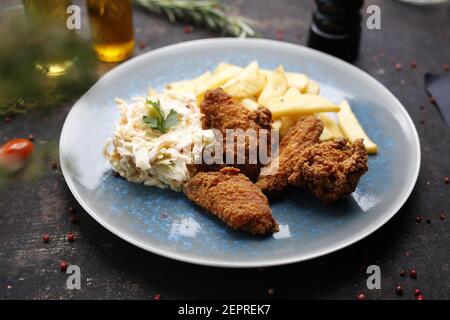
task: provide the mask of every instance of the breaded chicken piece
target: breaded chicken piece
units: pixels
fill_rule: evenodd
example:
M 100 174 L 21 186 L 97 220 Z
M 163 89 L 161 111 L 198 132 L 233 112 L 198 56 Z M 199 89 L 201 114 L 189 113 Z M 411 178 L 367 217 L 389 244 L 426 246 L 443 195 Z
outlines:
M 288 185 L 288 179 L 294 171 L 294 168 L 300 158 L 301 151 L 311 144 L 318 143 L 321 134 L 323 130 L 323 124 L 316 116 L 308 116 L 300 119 L 297 122 L 286 134 L 280 142 L 278 158 L 274 160 L 267 166 L 262 168 L 260 175 L 256 184 L 266 194 L 278 193 L 284 190 Z
M 227 151 L 234 152 L 234 159 L 233 164 L 227 164 L 240 169 L 240 171 L 255 182 L 259 174 L 261 165 L 259 163 L 251 164 L 249 154 L 249 139 L 240 142 L 235 136 L 234 141 L 226 142 L 226 129 L 242 129 L 244 132 L 249 129 L 253 129 L 257 132 L 261 129 L 267 129 L 268 133 L 267 137 L 268 141 L 267 146 L 270 147 L 270 133 L 272 117 L 271 112 L 267 108 L 261 107 L 255 111 L 246 108 L 234 100 L 220 88 L 216 89 L 207 91 L 201 104 L 200 109 L 204 116 L 202 123 L 203 129 L 215 129 L 219 130 L 223 137 L 224 155 L 224 163 L 226 163 L 225 155 Z M 237 164 L 237 153 L 238 147 L 243 147 L 245 151 L 245 163 L 241 164 Z M 198 171 L 209 171 L 207 166 L 198 166 Z M 245 146 L 238 146 L 239 143 L 245 143 Z M 213 171 L 218 166 L 213 166 Z M 258 140 L 253 143 L 257 144 Z
M 332 202 L 353 192 L 356 188 L 361 176 L 367 172 L 368 168 L 367 162 L 368 158 L 362 139 L 357 139 L 350 147 L 347 140 L 342 137 L 333 141 L 329 141 L 311 145 L 308 146 L 302 150 L 292 173 L 288 179 L 289 183 L 303 188 L 314 194 L 318 198 L 327 203 Z
M 217 172 L 201 172 L 195 175 L 188 184 L 184 191 L 187 197 L 194 202 L 219 218 L 234 229 L 246 231 L 255 234 L 265 234 L 279 231 L 278 225 L 273 218 L 266 196 L 244 175 L 240 173 L 238 169 L 230 167 L 226 167 Z

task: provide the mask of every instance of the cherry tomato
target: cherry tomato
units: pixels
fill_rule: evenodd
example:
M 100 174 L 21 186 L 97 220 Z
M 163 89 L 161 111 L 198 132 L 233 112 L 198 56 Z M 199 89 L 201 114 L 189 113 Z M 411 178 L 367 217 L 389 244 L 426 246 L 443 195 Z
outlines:
M 0 165 L 6 169 L 12 170 L 14 171 L 22 167 L 25 163 L 30 157 L 33 151 L 34 147 L 33 143 L 27 139 L 12 139 L 5 143 L 0 149 Z
M 27 160 L 31 155 L 33 151 L 34 147 L 33 143 L 30 140 L 26 139 L 12 139 L 5 143 L 0 149 L 0 156 L 4 157 L 13 156 L 20 158 L 20 160 Z

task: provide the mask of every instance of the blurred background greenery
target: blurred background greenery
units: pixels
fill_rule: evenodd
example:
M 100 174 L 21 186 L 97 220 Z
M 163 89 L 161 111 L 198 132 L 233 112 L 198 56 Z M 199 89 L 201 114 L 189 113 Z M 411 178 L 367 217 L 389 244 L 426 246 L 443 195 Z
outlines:
M 108 62 L 118 62 L 129 58 L 133 52 L 135 44 L 132 22 L 131 3 L 143 8 L 148 12 L 165 17 L 174 23 L 189 23 L 223 35 L 245 37 L 257 34 L 252 28 L 253 21 L 238 15 L 234 15 L 231 7 L 217 0 L 90 0 L 72 2 L 78 5 L 85 1 L 88 13 L 91 35 L 91 39 L 83 32 L 72 31 L 67 28 L 66 21 L 69 16 L 66 9 L 72 4 L 71 0 L 17 0 L 0 12 L 0 121 L 0 126 L 16 117 L 36 117 L 48 115 L 53 109 L 77 98 L 92 86 L 98 76 L 114 66 L 114 64 L 99 63 L 97 59 Z M 51 167 L 50 162 L 57 162 L 58 156 L 57 141 L 49 141 L 37 140 L 32 142 L 34 146 L 32 156 L 21 166 L 21 170 L 9 171 L 0 165 L 0 189 L 15 181 L 32 181 L 37 179 Z M 9 139 L 25 137 L 11 135 L 2 137 L 3 144 Z M 0 145 L 0 161 L 6 154 Z M 129 48 L 124 52 L 118 52 L 124 48 Z
M 24 12 L 14 12 L 0 13 L 0 66 L 0 117 L 7 117 L 33 110 L 46 111 L 62 102 L 72 99 L 89 88 L 96 79 L 95 68 L 96 59 L 89 42 L 79 37 L 74 33 L 56 23 L 41 23 L 37 20 L 27 19 Z
M 28 117 L 36 117 L 42 114 L 46 114 L 62 103 L 72 100 L 87 90 L 96 81 L 96 59 L 90 43 L 65 27 L 66 6 L 58 8 L 54 6 L 45 12 L 27 11 L 22 7 L 0 12 L 0 69 L 0 118 L 5 123 L 9 123 L 10 119 L 24 113 Z M 4 188 L 8 182 L 23 180 L 31 181 L 37 179 L 45 171 L 44 167 L 49 168 L 49 162 L 58 159 L 57 141 L 46 141 L 44 142 L 35 142 L 35 148 L 29 161 L 23 166 L 22 170 L 11 172 L 0 166 L 0 188 Z M 0 147 L 0 157 L 6 156 Z

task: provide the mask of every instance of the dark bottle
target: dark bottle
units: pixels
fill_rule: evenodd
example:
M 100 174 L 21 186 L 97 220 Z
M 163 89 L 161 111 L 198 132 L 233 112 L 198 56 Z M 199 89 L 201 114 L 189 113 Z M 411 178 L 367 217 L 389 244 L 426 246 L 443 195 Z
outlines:
M 360 11 L 363 5 L 364 0 L 315 0 L 318 9 L 314 12 L 308 38 L 308 46 L 315 49 L 328 53 L 348 61 L 353 61 L 357 59 L 359 53 L 359 49 L 361 33 L 361 24 L 362 16 Z

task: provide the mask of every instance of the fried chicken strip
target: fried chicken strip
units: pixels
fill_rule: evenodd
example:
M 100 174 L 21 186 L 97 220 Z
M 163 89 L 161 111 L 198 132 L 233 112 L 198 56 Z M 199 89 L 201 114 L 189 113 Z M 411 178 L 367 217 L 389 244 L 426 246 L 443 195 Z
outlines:
M 298 121 L 286 134 L 280 142 L 279 149 L 278 159 L 273 160 L 268 166 L 262 168 L 259 178 L 256 184 L 266 194 L 280 193 L 282 191 L 288 186 L 288 179 L 294 172 L 294 168 L 300 158 L 300 152 L 308 146 L 318 142 L 323 129 L 323 124 L 316 116 L 308 116 L 300 119 Z
M 272 117 L 270 110 L 266 108 L 262 107 L 255 111 L 247 109 L 233 99 L 220 88 L 207 91 L 201 104 L 200 109 L 204 116 L 202 125 L 204 129 L 215 129 L 219 130 L 223 138 L 224 154 L 224 163 L 226 152 L 230 154 L 234 153 L 234 159 L 233 164 L 227 164 L 240 169 L 240 171 L 255 182 L 259 174 L 261 165 L 258 163 L 250 163 L 250 158 L 249 153 L 250 147 L 250 143 L 258 144 L 258 141 L 251 142 L 248 138 L 241 140 L 236 137 L 231 141 L 227 141 L 226 134 L 226 129 L 242 129 L 244 132 L 249 129 L 254 129 L 258 135 L 260 129 L 266 129 L 268 133 L 267 138 L 268 139 L 267 146 L 270 146 L 270 133 Z M 237 151 L 241 146 L 245 152 L 245 163 L 241 164 L 237 164 Z M 210 171 L 208 166 L 203 165 L 198 167 L 198 171 Z M 216 170 L 218 166 L 213 166 L 211 170 Z
M 333 141 L 329 141 L 310 145 L 302 150 L 292 173 L 288 179 L 289 183 L 303 188 L 307 190 L 324 202 L 328 203 L 332 202 L 353 192 L 356 188 L 361 176 L 367 172 L 368 168 L 367 162 L 368 158 L 362 139 L 358 139 L 349 147 L 347 139 L 341 138 Z
M 194 202 L 219 218 L 234 229 L 246 231 L 255 234 L 265 234 L 279 231 L 278 225 L 273 218 L 266 196 L 244 175 L 240 173 L 238 168 L 226 167 L 217 172 L 201 172 L 195 175 L 188 184 L 184 191 L 187 197 Z

